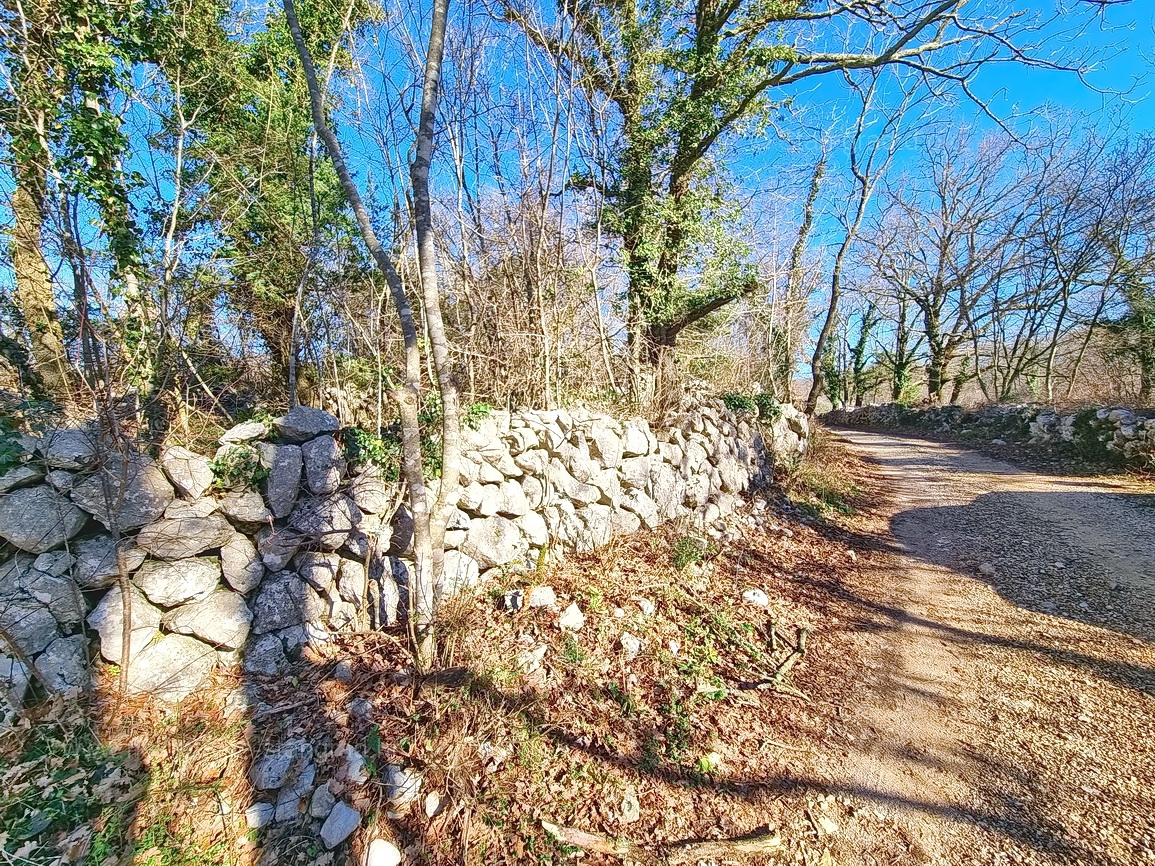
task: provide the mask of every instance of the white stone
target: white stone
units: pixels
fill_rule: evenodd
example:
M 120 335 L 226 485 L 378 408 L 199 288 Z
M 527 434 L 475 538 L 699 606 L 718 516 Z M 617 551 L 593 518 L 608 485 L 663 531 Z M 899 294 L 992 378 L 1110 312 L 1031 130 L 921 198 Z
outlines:
M 313 748 L 307 740 L 297 738 L 288 741 L 256 761 L 249 770 L 249 780 L 256 790 L 268 790 L 279 789 L 288 782 L 296 772 L 313 763 Z
M 554 590 L 551 586 L 541 585 L 530 588 L 526 601 L 526 606 L 530 608 L 538 608 L 549 607 L 555 604 L 557 600 L 556 594 Z
M 256 803 L 246 809 L 245 816 L 247 826 L 251 829 L 260 829 L 266 826 L 274 817 L 275 808 L 273 804 L 267 803 Z
M 265 437 L 268 431 L 265 425 L 258 421 L 249 421 L 235 425 L 223 434 L 218 441 L 222 444 L 238 444 L 251 441 Z
M 585 625 L 586 618 L 575 601 L 563 611 L 558 620 L 558 626 L 564 630 L 578 631 Z
M 750 589 L 743 592 L 742 597 L 745 602 L 762 607 L 766 607 L 770 605 L 770 600 L 767 594 L 762 589 Z
M 402 862 L 402 853 L 392 842 L 379 838 L 375 838 L 368 845 L 363 861 L 363 866 L 399 866 Z
M 335 433 L 339 428 L 339 423 L 337 418 L 325 411 L 308 407 L 296 406 L 287 415 L 275 420 L 274 425 L 283 440 L 292 443 L 304 443 L 324 433 Z
M 642 643 L 640 639 L 627 632 L 623 632 L 619 639 L 624 659 L 628 662 L 634 660 L 640 652 L 642 647 Z
M 418 799 L 423 781 L 423 775 L 415 769 L 410 768 L 406 769 L 399 765 L 390 764 L 386 766 L 383 778 L 386 796 L 394 807 L 400 809 L 414 802 Z
M 260 584 L 265 572 L 265 567 L 252 541 L 246 536 L 240 533 L 233 533 L 232 537 L 220 547 L 220 565 L 225 581 L 236 591 L 242 594 L 248 594 Z
M 119 586 L 113 586 L 89 615 L 88 624 L 99 633 L 101 656 L 115 664 L 122 664 L 124 617 L 121 591 Z M 152 605 L 136 587 L 130 585 L 129 589 L 132 630 L 130 638 L 130 662 L 159 635 L 159 627 L 162 620 L 162 612 Z

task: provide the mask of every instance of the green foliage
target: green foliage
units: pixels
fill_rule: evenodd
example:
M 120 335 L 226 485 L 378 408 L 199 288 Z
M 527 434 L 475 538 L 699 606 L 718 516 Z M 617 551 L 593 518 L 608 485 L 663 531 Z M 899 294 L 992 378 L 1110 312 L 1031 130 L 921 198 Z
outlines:
M 135 845 L 142 853 L 137 856 L 133 862 L 142 866 L 214 866 L 228 862 L 226 842 L 222 841 L 218 842 L 207 848 L 200 848 L 190 840 L 184 838 L 166 823 L 158 822 L 146 828 Z
M 712 545 L 704 539 L 697 536 L 687 534 L 679 537 L 674 543 L 672 551 L 673 562 L 676 569 L 681 570 L 694 563 L 700 563 L 713 553 Z
M 0 417 L 0 474 L 20 463 L 23 456 L 23 449 L 20 443 L 18 431 L 9 426 L 9 419 Z
M 351 463 L 374 466 L 381 470 L 383 478 L 388 481 L 397 481 L 400 476 L 401 442 L 399 435 L 389 435 L 377 436 L 362 428 L 356 427 L 346 427 L 341 432 L 341 439 L 343 443 L 345 457 Z
M 747 412 L 755 412 L 759 409 L 755 399 L 741 394 L 733 393 L 728 393 L 721 396 L 724 406 L 730 411 L 738 413 Z
M 782 414 L 782 407 L 772 394 L 765 392 L 760 392 L 753 397 L 758 411 L 758 416 L 762 421 L 772 422 L 778 419 Z
M 462 415 L 462 421 L 464 425 L 472 429 L 478 429 L 482 420 L 490 416 L 493 410 L 489 404 L 482 402 L 478 402 L 465 405 Z
M 252 445 L 242 444 L 229 447 L 209 463 L 214 475 L 214 487 L 226 490 L 238 490 L 255 489 L 269 474 L 269 468 L 263 464 L 259 450 Z

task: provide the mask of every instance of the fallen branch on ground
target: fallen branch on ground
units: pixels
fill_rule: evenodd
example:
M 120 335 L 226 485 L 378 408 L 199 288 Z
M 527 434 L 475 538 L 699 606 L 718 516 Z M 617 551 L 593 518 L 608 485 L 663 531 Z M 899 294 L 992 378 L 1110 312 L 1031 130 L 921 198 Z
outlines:
M 737 839 L 694 841 L 660 844 L 647 848 L 631 841 L 556 825 L 543 820 L 542 827 L 558 841 L 584 850 L 647 863 L 656 862 L 660 859 L 670 863 L 675 863 L 715 857 L 723 857 L 744 854 L 762 854 L 777 851 L 784 843 L 778 830 L 768 829 Z

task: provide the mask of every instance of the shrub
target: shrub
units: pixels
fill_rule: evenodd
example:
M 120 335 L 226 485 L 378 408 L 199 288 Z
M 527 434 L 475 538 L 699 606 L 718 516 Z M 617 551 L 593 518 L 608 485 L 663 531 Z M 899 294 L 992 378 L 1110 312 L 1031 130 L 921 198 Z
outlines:
M 252 445 L 245 444 L 233 446 L 222 452 L 209 463 L 214 475 L 214 487 L 221 489 L 253 489 L 269 475 L 269 468 L 264 465 L 259 451 Z
M 723 394 L 721 399 L 726 409 L 736 413 L 749 412 L 753 413 L 757 411 L 758 407 L 754 399 L 744 395 L 733 393 Z
M 711 552 L 711 548 L 707 541 L 699 537 L 691 535 L 682 535 L 674 543 L 672 550 L 674 566 L 679 570 L 686 568 L 690 564 L 702 562 Z
M 753 398 L 760 419 L 768 422 L 772 422 L 778 419 L 782 413 L 782 406 L 771 393 L 761 392 Z

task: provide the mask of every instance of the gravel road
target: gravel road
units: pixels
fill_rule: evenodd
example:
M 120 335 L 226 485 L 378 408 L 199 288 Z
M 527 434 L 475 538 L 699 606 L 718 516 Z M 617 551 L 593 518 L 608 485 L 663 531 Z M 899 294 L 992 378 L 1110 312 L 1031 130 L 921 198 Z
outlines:
M 837 431 L 848 445 L 878 470 L 887 492 L 882 543 L 862 558 L 858 587 L 860 618 L 853 629 L 864 687 L 845 719 L 847 750 L 825 773 L 833 788 L 851 796 L 860 810 L 896 825 L 909 843 L 899 854 L 891 845 L 883 857 L 867 837 L 876 827 L 866 820 L 851 826 L 838 845 L 839 863 L 1018 863 L 1155 864 L 1155 497 L 1138 482 L 1036 475 L 964 449 L 924 440 L 853 431 Z

